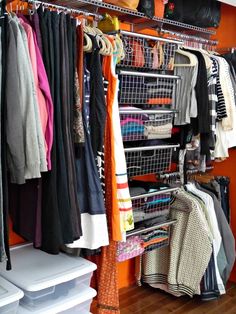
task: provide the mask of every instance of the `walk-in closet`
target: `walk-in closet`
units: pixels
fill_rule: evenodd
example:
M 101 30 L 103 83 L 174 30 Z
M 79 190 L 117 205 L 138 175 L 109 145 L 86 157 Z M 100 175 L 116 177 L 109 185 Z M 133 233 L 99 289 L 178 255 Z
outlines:
M 191 0 L 0 0 L 0 241 L 0 314 L 190 314 L 236 313 L 236 270 L 235 266 L 236 206 L 236 16 L 236 1 Z

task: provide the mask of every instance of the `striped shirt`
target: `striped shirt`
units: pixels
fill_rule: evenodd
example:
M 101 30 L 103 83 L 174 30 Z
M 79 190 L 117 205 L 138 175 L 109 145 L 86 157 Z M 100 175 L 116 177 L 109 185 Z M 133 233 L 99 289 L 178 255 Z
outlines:
M 212 66 L 212 74 L 216 79 L 216 93 L 218 100 L 216 103 L 216 112 L 217 114 L 216 121 L 221 121 L 222 119 L 227 117 L 227 114 L 225 101 L 222 89 L 220 82 L 219 73 L 219 64 L 217 60 L 213 57 L 211 59 L 213 63 Z
M 217 116 L 216 107 L 218 102 L 218 98 L 216 90 L 216 78 L 213 76 L 211 76 L 208 81 L 208 85 L 209 101 L 209 108 L 210 126 L 210 130 L 209 145 L 211 149 L 214 149 L 216 140 L 216 120 Z

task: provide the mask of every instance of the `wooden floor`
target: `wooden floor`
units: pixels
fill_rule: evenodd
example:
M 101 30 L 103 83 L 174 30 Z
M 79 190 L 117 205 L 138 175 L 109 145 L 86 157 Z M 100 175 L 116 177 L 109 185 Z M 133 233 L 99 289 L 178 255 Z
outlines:
M 169 313 L 180 314 L 225 314 L 223 313 L 232 314 L 236 314 L 236 285 L 230 284 L 227 290 L 227 294 L 221 297 L 216 301 L 203 302 L 196 297 L 192 299 L 185 297 L 177 298 L 159 290 L 146 287 L 138 287 L 134 286 L 120 290 L 120 304 L 121 314 L 165 314 Z

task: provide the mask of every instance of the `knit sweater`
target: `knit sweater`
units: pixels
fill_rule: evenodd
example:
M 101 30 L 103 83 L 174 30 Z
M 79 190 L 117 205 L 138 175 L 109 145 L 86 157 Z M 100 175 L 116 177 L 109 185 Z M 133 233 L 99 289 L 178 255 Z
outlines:
M 165 248 L 148 253 L 143 257 L 142 270 L 142 277 L 143 281 L 150 284 L 151 286 L 161 288 L 177 296 L 184 294 L 191 296 L 195 294 L 200 294 L 200 283 L 209 262 L 212 252 L 212 238 L 205 218 L 198 202 L 186 192 L 182 190 L 177 193 L 175 202 L 171 205 L 171 218 L 178 221 L 172 228 L 170 246 Z

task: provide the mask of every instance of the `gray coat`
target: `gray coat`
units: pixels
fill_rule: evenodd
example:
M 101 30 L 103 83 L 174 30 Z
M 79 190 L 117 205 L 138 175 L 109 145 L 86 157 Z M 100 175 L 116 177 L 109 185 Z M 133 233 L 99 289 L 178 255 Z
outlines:
M 7 93 L 7 132 L 8 154 L 8 162 L 11 178 L 11 182 L 21 184 L 25 182 L 25 179 L 37 178 L 41 177 L 41 171 L 47 171 L 46 160 L 46 155 L 42 130 L 40 130 L 40 119 L 36 95 L 36 91 L 29 54 L 27 47 L 27 38 L 23 28 L 19 24 L 18 20 L 15 18 L 9 18 L 9 44 L 11 48 L 8 51 L 8 60 L 7 83 L 6 89 Z
M 227 264 L 226 264 L 224 269 L 222 272 L 222 280 L 226 283 L 230 276 L 230 274 L 234 265 L 235 261 L 236 254 L 235 253 L 235 240 L 231 229 L 228 223 L 220 203 L 216 196 L 211 192 L 208 190 L 203 188 L 199 185 L 197 185 L 198 188 L 203 191 L 207 193 L 213 198 L 216 216 L 217 218 L 219 230 L 221 234 L 223 247 L 225 253 Z M 220 267 L 218 268 L 223 268 L 219 265 Z

